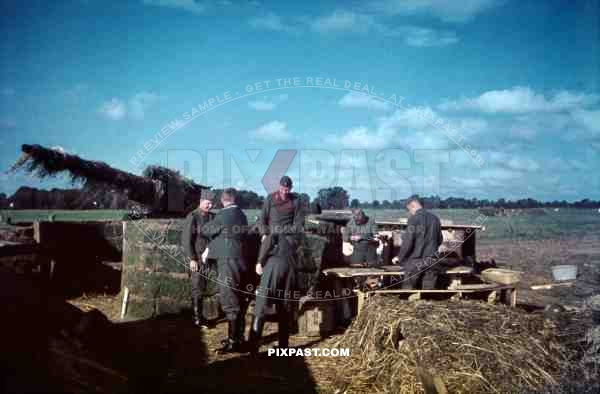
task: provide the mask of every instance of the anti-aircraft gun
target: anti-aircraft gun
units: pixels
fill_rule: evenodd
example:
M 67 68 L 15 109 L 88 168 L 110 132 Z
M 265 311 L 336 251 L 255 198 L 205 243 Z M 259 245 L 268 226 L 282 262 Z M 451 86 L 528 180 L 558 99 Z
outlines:
M 51 149 L 38 145 L 25 145 L 22 146 L 22 154 L 8 171 L 14 171 L 22 167 L 27 172 L 43 178 L 52 177 L 66 172 L 73 182 L 80 181 L 86 186 L 116 189 L 125 193 L 129 199 L 149 208 L 148 216 L 156 218 L 165 217 L 182 217 L 196 206 L 200 198 L 202 191 L 209 188 L 185 178 L 178 172 L 164 167 L 153 165 L 146 167 L 141 176 L 133 174 L 114 168 L 103 162 L 83 159 L 76 155 L 69 154 L 56 149 Z

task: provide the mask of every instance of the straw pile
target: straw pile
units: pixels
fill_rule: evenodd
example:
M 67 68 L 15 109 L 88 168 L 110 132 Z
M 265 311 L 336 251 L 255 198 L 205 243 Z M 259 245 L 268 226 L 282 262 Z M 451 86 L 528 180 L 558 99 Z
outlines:
M 333 338 L 327 346 L 350 349 L 350 357 L 337 359 L 336 373 L 342 373 L 343 377 L 334 377 L 334 384 L 343 391 L 347 388 L 351 392 L 392 392 L 396 393 L 445 392 L 438 387 L 444 385 L 447 392 L 458 393 L 494 392 L 498 393 L 546 390 L 563 383 L 564 371 L 576 353 L 563 344 L 554 323 L 540 314 L 533 314 L 499 305 L 491 305 L 474 301 L 435 301 L 405 302 L 394 298 L 374 297 L 367 305 L 360 316 L 341 337 Z M 432 391 L 423 388 L 428 384 L 439 388 Z

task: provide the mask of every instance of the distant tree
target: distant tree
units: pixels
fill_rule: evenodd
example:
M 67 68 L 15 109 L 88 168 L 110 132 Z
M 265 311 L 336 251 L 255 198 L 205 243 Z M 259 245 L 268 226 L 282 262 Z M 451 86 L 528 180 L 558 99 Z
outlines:
M 381 204 L 380 203 L 378 200 L 373 200 L 372 204 L 372 208 L 375 209 L 379 209 Z
M 303 209 L 310 209 L 311 202 L 310 204 L 311 199 L 309 195 L 305 193 L 301 193 L 297 195 L 300 201 L 301 206 L 305 208 Z
M 350 204 L 350 208 L 359 208 L 360 206 L 360 201 L 357 199 L 355 198 L 351 200 Z
M 349 205 L 349 196 L 346 190 L 339 186 L 337 186 L 319 190 L 318 195 L 318 199 L 322 209 L 346 209 Z

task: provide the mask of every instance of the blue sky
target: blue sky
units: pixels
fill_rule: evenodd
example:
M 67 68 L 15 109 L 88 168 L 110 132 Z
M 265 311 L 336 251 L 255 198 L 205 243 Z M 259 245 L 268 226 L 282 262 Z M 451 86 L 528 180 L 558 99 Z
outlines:
M 485 198 L 600 199 L 600 83 L 600 4 L 596 1 L 427 0 L 325 1 L 316 2 L 153 0 L 125 1 L 2 1 L 0 32 L 0 167 L 6 170 L 17 157 L 22 143 L 38 143 L 138 173 L 148 164 L 170 165 L 201 183 L 217 187 L 230 185 L 266 193 L 261 181 L 279 149 L 298 150 L 287 171 L 295 180 L 296 190 L 314 195 L 319 188 L 340 184 L 361 200 L 403 198 L 413 193 Z M 70 186 L 64 179 L 40 181 L 20 173 L 0 175 L 0 192 L 11 194 L 21 185 L 49 188 Z M 194 108 L 211 99 L 225 103 L 200 114 L 167 135 L 163 131 L 173 121 L 183 124 Z M 313 86 L 321 78 L 341 86 Z

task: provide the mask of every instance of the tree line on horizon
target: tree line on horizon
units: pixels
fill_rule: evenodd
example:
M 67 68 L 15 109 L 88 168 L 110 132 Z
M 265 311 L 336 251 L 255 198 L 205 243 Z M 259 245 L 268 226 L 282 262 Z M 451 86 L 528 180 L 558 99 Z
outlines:
M 124 194 L 114 190 L 99 188 L 41 190 L 28 187 L 21 187 L 10 197 L 0 192 L 0 209 L 8 209 L 12 201 L 14 209 L 128 209 L 130 202 Z M 442 198 L 438 196 L 421 197 L 426 208 L 437 209 L 475 209 L 487 207 L 515 209 L 540 208 L 600 208 L 600 201 L 588 199 L 570 202 L 565 200 L 541 201 L 530 198 L 515 200 L 509 200 L 502 198 L 496 200 L 471 198 L 455 197 Z M 406 199 L 395 200 L 391 201 L 386 200 L 362 201 L 356 198 L 351 198 L 350 193 L 340 186 L 320 189 L 313 200 L 307 193 L 297 193 L 303 206 L 313 208 L 318 204 L 322 210 L 341 210 L 354 208 L 377 209 L 404 209 Z M 244 209 L 261 209 L 266 198 L 253 191 L 245 190 L 238 190 L 238 205 Z M 215 208 L 220 208 L 220 196 L 223 189 L 214 189 L 214 202 Z

